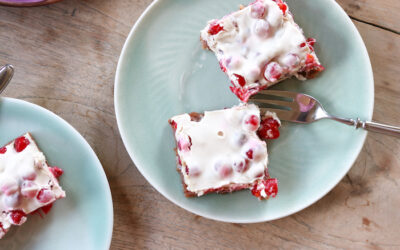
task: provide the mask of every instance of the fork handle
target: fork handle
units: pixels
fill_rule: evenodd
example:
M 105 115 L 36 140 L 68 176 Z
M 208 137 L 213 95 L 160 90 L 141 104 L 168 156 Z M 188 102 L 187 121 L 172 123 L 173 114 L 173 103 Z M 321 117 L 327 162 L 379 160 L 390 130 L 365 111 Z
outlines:
M 345 119 L 333 117 L 330 117 L 337 121 L 350 125 L 355 126 L 356 129 L 361 128 L 368 131 L 380 133 L 400 138 L 400 127 L 397 127 L 378 123 L 366 121 L 361 121 L 358 117 L 356 120 L 350 119 Z
M 368 131 L 386 134 L 386 135 L 390 135 L 395 137 L 400 138 L 400 128 L 398 127 L 372 122 L 366 121 L 364 122 L 357 118 L 355 127 L 358 128 L 360 127 Z

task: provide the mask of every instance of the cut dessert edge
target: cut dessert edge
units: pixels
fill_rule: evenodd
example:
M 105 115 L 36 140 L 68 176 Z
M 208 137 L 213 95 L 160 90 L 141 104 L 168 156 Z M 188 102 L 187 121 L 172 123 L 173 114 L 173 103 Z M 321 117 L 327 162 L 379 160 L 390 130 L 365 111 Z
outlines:
M 252 188 L 257 182 L 255 181 L 254 183 L 244 184 L 230 184 L 217 188 L 205 190 L 202 195 L 205 195 L 210 193 L 214 193 L 223 194 L 230 193 L 236 191 L 240 191 L 240 190 Z M 183 166 L 179 164 L 179 156 L 177 151 L 177 147 L 173 150 L 176 152 L 177 166 L 176 170 L 179 174 L 181 179 L 181 181 L 183 188 L 184 193 L 186 197 L 196 197 L 200 196 L 198 193 L 189 191 L 187 187 L 187 185 L 184 180 L 184 175 L 182 172 L 182 168 Z M 267 171 L 266 174 L 268 174 Z
M 205 112 L 202 114 L 194 112 L 173 117 L 168 121 L 174 133 L 176 145 L 175 152 L 177 165 L 176 169 L 180 175 L 184 193 L 188 197 L 196 197 L 211 193 L 229 193 L 245 189 L 250 189 L 253 195 L 261 200 L 276 196 L 278 189 L 276 179 L 270 177 L 267 166 L 268 158 L 266 143 L 260 140 L 260 136 L 265 139 L 276 139 L 279 135 L 280 122 L 274 113 L 268 112 L 260 119 L 259 109 L 255 105 L 242 104 L 228 109 Z M 232 125 L 228 128 L 210 128 L 210 122 L 217 126 L 226 124 L 227 118 Z M 210 155 L 208 151 L 214 151 L 215 145 L 219 148 L 226 148 L 220 154 Z
M 247 102 L 252 95 L 281 81 L 294 76 L 300 80 L 312 79 L 320 72 L 324 70 L 314 50 L 315 38 L 305 38 L 302 30 L 294 21 L 287 4 L 280 0 L 257 0 L 235 12 L 218 19 L 211 20 L 201 32 L 200 39 L 203 48 L 213 51 L 219 62 L 220 68 L 228 77 L 231 83 L 230 89 L 241 101 Z
M 58 179 L 63 173 L 63 170 L 55 166 L 51 167 L 48 163 L 44 154 L 39 147 L 31 133 L 27 132 L 6 144 L 0 148 L 0 208 L 1 212 L 0 217 L 0 239 L 6 234 L 12 225 L 22 225 L 27 219 L 27 215 L 37 213 L 42 217 L 41 210 L 45 215 L 49 212 L 54 202 L 57 200 L 65 197 L 65 192 L 59 184 Z

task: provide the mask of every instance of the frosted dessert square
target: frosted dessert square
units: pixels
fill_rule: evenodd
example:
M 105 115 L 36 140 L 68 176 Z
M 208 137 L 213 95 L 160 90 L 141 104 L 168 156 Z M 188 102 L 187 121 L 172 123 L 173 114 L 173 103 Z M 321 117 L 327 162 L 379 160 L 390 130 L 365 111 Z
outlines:
M 211 20 L 201 32 L 201 39 L 204 48 L 214 52 L 219 62 L 221 70 L 227 74 L 231 82 L 230 90 L 242 101 L 247 102 L 250 97 L 263 89 L 293 76 L 301 80 L 311 78 L 324 69 L 320 63 L 313 47 L 316 39 L 310 38 L 306 39 L 301 28 L 295 22 L 287 4 L 280 0 L 258 0 L 238 11 L 225 16 L 220 19 Z
M 277 196 L 277 180 L 269 177 L 267 166 L 268 162 L 267 144 L 261 139 L 274 139 L 278 137 L 280 122 L 274 113 L 268 113 L 261 117 L 259 108 L 252 104 L 244 104 L 227 109 L 206 112 L 202 114 L 196 113 L 178 115 L 171 118 L 169 122 L 173 129 L 176 142 L 177 169 L 181 176 L 186 196 L 200 196 L 211 192 L 224 193 L 244 189 L 251 189 L 253 194 L 260 199 Z
M 59 167 L 51 167 L 47 164 L 45 156 L 38 147 L 30 133 L 17 138 L 3 147 L 0 147 L 0 239 L 5 235 L 12 225 L 22 225 L 27 219 L 27 215 L 41 208 L 47 213 L 54 201 L 65 197 L 65 193 L 59 184 L 57 178 L 64 173 Z

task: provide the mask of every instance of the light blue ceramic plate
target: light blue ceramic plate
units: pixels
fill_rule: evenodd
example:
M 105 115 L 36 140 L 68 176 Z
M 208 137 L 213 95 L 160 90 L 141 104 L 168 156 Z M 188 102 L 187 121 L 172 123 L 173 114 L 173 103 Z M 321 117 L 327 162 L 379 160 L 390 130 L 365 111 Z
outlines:
M 186 198 L 183 194 L 180 178 L 175 169 L 174 142 L 172 132 L 166 121 L 173 115 L 194 111 L 200 112 L 227 107 L 238 104 L 238 100 L 228 89 L 229 81 L 219 68 L 217 60 L 211 52 L 202 50 L 199 41 L 199 32 L 209 19 L 217 18 L 237 9 L 239 4 L 251 2 L 244 0 L 227 0 L 223 1 L 205 0 L 160 0 L 154 2 L 143 14 L 131 31 L 123 48 L 117 69 L 115 87 L 115 107 L 120 132 L 129 154 L 144 177 L 163 195 L 178 205 L 194 213 L 212 219 L 230 222 L 258 222 L 271 220 L 292 214 L 310 205 L 322 197 L 338 183 L 351 167 L 362 147 L 366 136 L 365 131 L 356 131 L 351 127 L 330 121 L 321 121 L 311 125 L 303 125 L 283 123 L 280 139 L 269 143 L 270 161 L 270 175 L 279 179 L 279 193 L 277 197 L 261 203 L 246 190 L 227 195 L 209 195 L 199 198 Z M 306 35 L 317 39 L 316 51 L 326 71 L 314 79 L 303 82 L 289 79 L 273 88 L 304 92 L 316 97 L 333 114 L 370 119 L 372 115 L 374 86 L 369 58 L 363 42 L 353 23 L 334 0 L 309 1 L 305 0 L 287 0 L 290 8 Z
M 113 210 L 110 189 L 102 166 L 94 152 L 82 136 L 71 126 L 65 121 L 53 113 L 36 105 L 20 100 L 8 98 L 0 98 L 0 144 L 2 145 L 23 134 L 28 131 L 32 133 L 39 146 L 46 155 L 49 164 L 59 166 L 64 170 L 64 174 L 60 179 L 60 183 L 66 192 L 66 198 L 60 200 L 55 203 L 52 209 L 43 219 L 36 215 L 29 216 L 27 222 L 20 227 L 13 227 L 0 242 L 0 249 L 33 249 L 37 250 L 74 249 L 96 250 L 109 248 L 111 240 L 113 224 Z

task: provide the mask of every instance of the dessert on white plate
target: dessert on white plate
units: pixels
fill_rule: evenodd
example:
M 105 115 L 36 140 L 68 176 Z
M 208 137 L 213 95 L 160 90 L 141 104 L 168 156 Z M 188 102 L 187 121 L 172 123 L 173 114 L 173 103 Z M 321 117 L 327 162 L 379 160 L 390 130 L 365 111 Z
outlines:
M 65 193 L 59 184 L 57 178 L 63 174 L 63 170 L 57 167 L 51 167 L 47 164 L 45 156 L 40 150 L 30 133 L 26 134 L 16 139 L 4 146 L 0 148 L 0 238 L 3 237 L 12 225 L 22 225 L 27 219 L 27 215 L 41 209 L 47 214 L 55 200 L 65 197 Z
M 278 189 L 276 179 L 270 177 L 267 170 L 268 156 L 266 142 L 260 139 L 274 139 L 279 137 L 279 130 L 280 122 L 276 115 L 269 112 L 261 117 L 259 108 L 252 104 L 243 104 L 227 109 L 205 112 L 204 114 L 194 113 L 178 115 L 171 118 L 169 122 L 173 129 L 176 142 L 177 169 L 181 176 L 186 196 L 200 196 L 212 192 L 225 193 L 243 189 L 251 189 L 253 194 L 260 199 L 265 199 L 276 196 Z
M 219 62 L 222 71 L 226 73 L 231 81 L 230 89 L 242 102 L 247 102 L 250 96 L 256 94 L 261 90 L 292 76 L 302 80 L 313 78 L 316 74 L 324 69 L 320 63 L 313 48 L 316 39 L 310 38 L 306 39 L 301 28 L 295 23 L 287 5 L 281 0 L 257 0 L 248 6 L 221 18 L 209 21 L 207 25 L 201 32 L 201 39 L 204 48 L 214 52 Z

